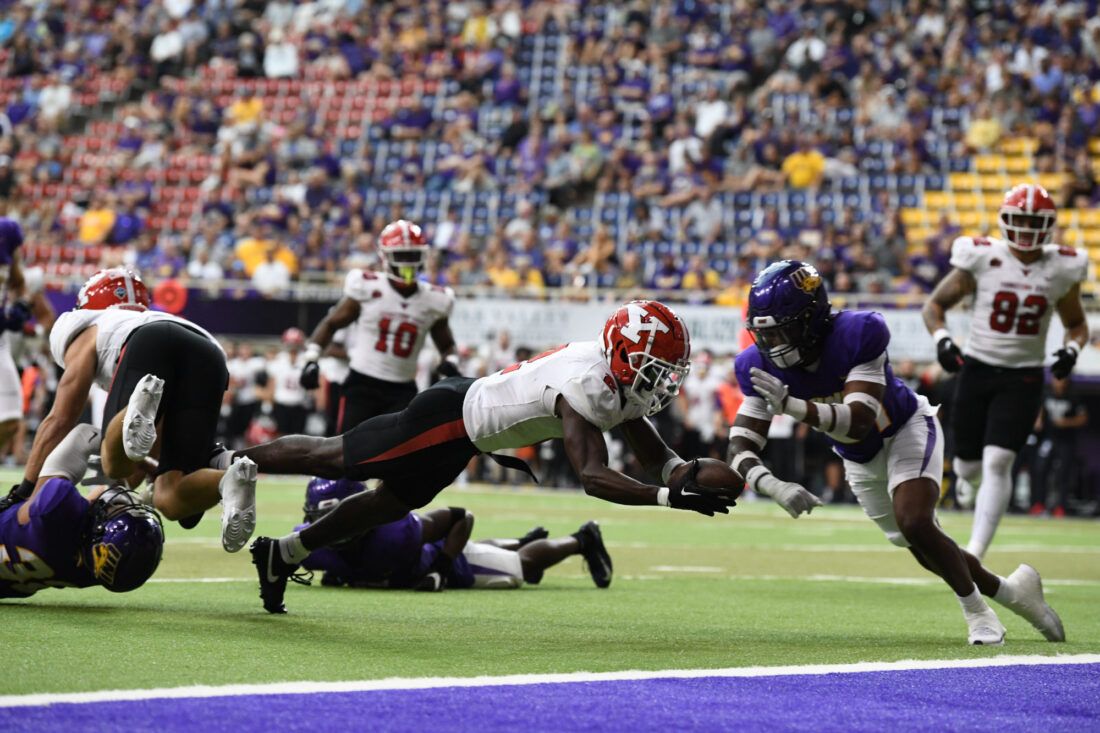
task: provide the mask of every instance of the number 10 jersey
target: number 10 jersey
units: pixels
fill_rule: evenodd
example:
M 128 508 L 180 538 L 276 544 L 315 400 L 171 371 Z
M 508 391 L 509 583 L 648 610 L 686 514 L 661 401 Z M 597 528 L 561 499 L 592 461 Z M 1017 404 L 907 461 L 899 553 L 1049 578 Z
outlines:
M 963 350 L 965 355 L 994 366 L 1017 368 L 1042 366 L 1046 355 L 1046 338 L 1051 317 L 1059 300 L 1077 283 L 1084 281 L 1088 273 L 1088 260 L 1085 252 L 1053 244 L 1043 245 L 1041 258 L 1027 265 L 1016 258 L 1004 240 L 984 237 L 959 237 L 953 243 L 951 265 L 972 275 L 977 285 L 969 334 Z
M 389 382 L 401 383 L 413 381 L 416 376 L 418 355 L 431 328 L 439 321 L 449 318 L 454 306 L 453 290 L 420 282 L 417 291 L 409 297 L 403 296 L 395 290 L 386 276 L 368 270 L 352 269 L 345 279 L 344 295 L 360 302 L 360 316 L 348 329 L 349 359 L 351 369 L 364 375 Z

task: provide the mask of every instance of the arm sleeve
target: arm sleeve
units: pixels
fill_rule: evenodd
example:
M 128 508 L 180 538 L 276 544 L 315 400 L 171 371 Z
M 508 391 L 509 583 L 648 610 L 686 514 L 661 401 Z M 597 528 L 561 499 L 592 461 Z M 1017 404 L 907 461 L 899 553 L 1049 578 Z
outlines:
M 846 382 L 858 381 L 884 385 L 886 384 L 885 373 L 886 353 L 884 352 L 876 358 L 870 361 L 859 364 L 851 369 L 846 379 Z
M 71 311 L 61 315 L 57 320 L 51 330 L 49 339 L 51 356 L 58 366 L 64 367 L 64 355 L 71 341 L 79 333 L 68 325 L 68 321 L 74 319 L 75 315 Z

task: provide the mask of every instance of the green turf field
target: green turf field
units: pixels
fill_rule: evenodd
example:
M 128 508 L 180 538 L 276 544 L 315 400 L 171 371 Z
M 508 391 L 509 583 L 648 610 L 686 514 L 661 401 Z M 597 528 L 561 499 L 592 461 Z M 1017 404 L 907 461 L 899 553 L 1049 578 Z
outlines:
M 164 559 L 153 581 L 134 593 L 115 595 L 99 589 L 43 591 L 28 601 L 0 601 L 7 694 L 290 680 L 343 680 L 403 676 L 433 676 L 777 665 L 1020 654 L 1100 652 L 1100 523 L 1009 518 L 1002 526 L 988 560 L 991 568 L 1004 575 L 1026 560 L 1042 572 L 1050 599 L 1065 620 L 1069 643 L 1051 645 L 1019 618 L 997 607 L 1010 635 L 1001 649 L 967 647 L 965 625 L 951 590 L 922 571 L 905 551 L 890 546 L 856 507 L 827 508 L 795 521 L 769 503 L 748 503 L 715 520 L 669 509 L 617 507 L 576 493 L 484 488 L 448 491 L 445 504 L 466 506 L 478 516 L 474 537 L 517 536 L 539 523 L 556 535 L 569 533 L 587 519 L 599 519 L 615 563 L 616 577 L 610 590 L 595 589 L 577 558 L 549 571 L 541 586 L 512 591 L 450 591 L 440 594 L 290 586 L 287 617 L 263 613 L 248 552 L 228 556 L 220 547 L 216 511 L 190 533 L 170 525 Z M 304 481 L 261 479 L 258 533 L 281 535 L 300 518 Z M 967 537 L 970 515 L 947 513 L 941 521 L 957 539 Z

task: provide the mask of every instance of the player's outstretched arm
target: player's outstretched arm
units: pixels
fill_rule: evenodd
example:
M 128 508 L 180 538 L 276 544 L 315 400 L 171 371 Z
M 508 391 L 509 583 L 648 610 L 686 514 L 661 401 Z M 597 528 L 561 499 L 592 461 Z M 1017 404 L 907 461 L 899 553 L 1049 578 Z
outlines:
M 731 427 L 728 454 L 728 461 L 732 467 L 756 493 L 771 497 L 795 519 L 802 513 L 809 513 L 822 504 L 819 499 L 799 484 L 782 480 L 774 476 L 762 462 L 757 452 L 765 447 L 770 424 L 770 415 L 764 405 L 764 400 L 759 397 L 746 397 Z
M 93 326 L 86 329 L 74 339 L 65 352 L 65 371 L 58 384 L 55 400 L 50 412 L 40 425 L 25 466 L 24 480 L 32 484 L 37 483 L 45 459 L 72 430 L 77 423 L 87 402 L 90 389 L 94 380 L 97 364 L 96 341 L 98 329 Z
M 315 328 L 306 347 L 304 354 L 305 365 L 299 379 L 301 386 L 307 389 L 316 389 L 319 385 L 320 372 L 318 363 L 323 351 L 331 342 L 336 332 L 354 322 L 360 315 L 361 304 L 352 298 L 343 297 L 328 313 Z
M 661 487 L 642 483 L 610 468 L 606 444 L 601 430 L 589 422 L 570 406 L 563 397 L 559 397 L 557 405 L 558 412 L 562 419 L 565 451 L 587 494 L 614 503 L 628 505 L 656 505 L 696 511 L 711 516 L 716 513 L 728 513 L 728 507 L 733 505 L 733 499 L 714 494 L 698 494 L 687 491 L 682 487 Z
M 1080 350 L 1088 343 L 1089 329 L 1082 302 L 1079 283 L 1075 283 L 1071 288 L 1056 304 L 1058 313 L 1066 332 L 1063 348 L 1054 353 L 1055 361 L 1050 368 L 1053 376 L 1060 379 L 1066 378 L 1074 367 Z
M 937 358 L 944 370 L 950 372 L 956 372 L 963 365 L 962 355 L 946 327 L 946 312 L 960 302 L 964 297 L 975 292 L 976 284 L 973 275 L 968 271 L 954 267 L 936 287 L 922 309 L 922 318 L 937 347 Z
M 436 375 L 440 378 L 460 376 L 458 368 L 456 350 L 456 343 L 447 318 L 442 318 L 434 323 L 430 332 L 432 340 L 439 352 L 441 360 L 436 369 Z

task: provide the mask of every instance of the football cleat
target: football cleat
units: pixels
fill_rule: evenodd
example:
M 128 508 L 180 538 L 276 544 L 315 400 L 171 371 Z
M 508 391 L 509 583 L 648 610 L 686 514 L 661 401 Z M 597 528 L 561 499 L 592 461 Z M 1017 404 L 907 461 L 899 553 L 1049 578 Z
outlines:
M 223 475 L 219 484 L 219 491 L 222 497 L 222 547 L 228 552 L 236 552 L 243 548 L 254 532 L 256 523 L 255 490 L 258 469 L 255 463 L 247 458 L 240 458 Z
M 1040 574 L 1031 565 L 1021 564 L 1006 580 L 1012 591 L 1013 601 L 1003 603 L 1004 606 L 1029 622 L 1035 628 L 1040 631 L 1049 642 L 1064 642 L 1066 637 L 1062 622 L 1057 612 L 1045 601 Z
M 966 620 L 969 628 L 968 643 L 972 645 L 999 646 L 1004 643 L 1005 629 L 994 611 L 991 609 L 977 614 L 966 614 Z
M 123 422 L 123 445 L 126 456 L 132 461 L 137 462 L 143 460 L 150 452 L 157 438 L 155 420 L 164 388 L 164 380 L 152 374 L 147 374 L 139 380 L 130 397 Z
M 517 549 L 525 546 L 535 541 L 547 539 L 550 533 L 542 526 L 537 526 L 518 539 L 519 544 Z
M 423 592 L 441 592 L 446 588 L 447 584 L 446 576 L 436 570 L 428 573 L 424 576 L 413 586 L 413 590 Z
M 585 561 L 595 585 L 599 588 L 606 588 L 610 586 L 612 580 L 613 570 L 612 560 L 604 544 L 601 531 L 597 522 L 589 521 L 580 528 L 573 536 L 577 538 L 581 546 L 581 554 Z
M 283 601 L 288 580 L 298 567 L 283 560 L 279 551 L 278 540 L 266 537 L 259 537 L 250 547 L 253 563 L 257 569 L 260 587 L 260 596 L 266 611 L 273 614 L 286 614 L 286 609 Z

